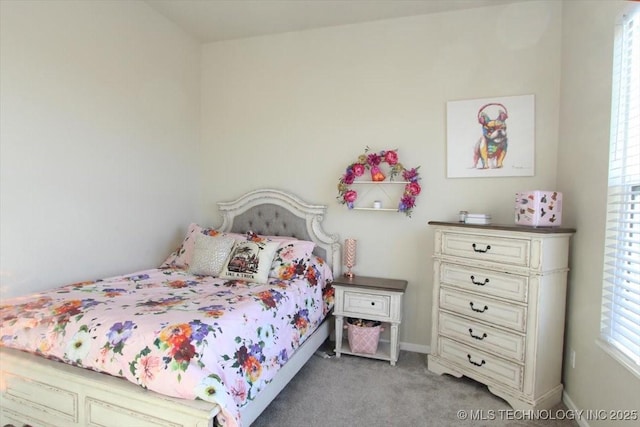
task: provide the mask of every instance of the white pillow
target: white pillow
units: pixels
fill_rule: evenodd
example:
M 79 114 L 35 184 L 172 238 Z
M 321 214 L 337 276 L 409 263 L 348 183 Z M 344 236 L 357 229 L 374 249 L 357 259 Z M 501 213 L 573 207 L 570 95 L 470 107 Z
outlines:
M 220 274 L 221 278 L 244 280 L 257 283 L 267 283 L 273 259 L 276 251 L 280 245 L 280 242 L 258 241 L 244 241 L 242 242 L 236 242 L 228 258 L 226 265 Z
M 210 236 L 203 234 L 197 234 L 195 240 L 193 255 L 188 271 L 192 274 L 199 275 L 205 275 L 217 277 L 224 267 L 235 242 L 234 238 L 227 236 L 220 235 L 216 236 Z

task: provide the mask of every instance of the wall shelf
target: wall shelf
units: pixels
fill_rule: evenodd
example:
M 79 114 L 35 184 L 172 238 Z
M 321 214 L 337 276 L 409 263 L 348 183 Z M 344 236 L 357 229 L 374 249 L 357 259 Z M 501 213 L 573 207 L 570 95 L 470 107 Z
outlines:
M 378 211 L 396 212 L 399 210 L 397 209 L 387 208 L 383 208 L 363 207 L 354 207 L 353 210 L 359 210 Z
M 363 180 L 361 181 L 355 181 L 350 185 L 366 184 L 385 185 L 396 184 L 400 184 L 405 185 L 409 183 L 409 181 L 367 181 Z
M 370 152 L 368 146 L 364 153 L 353 163 L 348 166 L 338 183 L 338 201 L 353 210 L 368 210 L 401 212 L 410 217 L 416 198 L 421 193 L 421 187 L 418 182 L 420 178 L 416 168 L 407 169 L 398 161 L 397 150 L 385 150 L 377 152 Z
M 364 210 L 390 212 L 398 212 L 398 204 L 401 199 L 404 189 L 408 182 L 406 181 L 389 181 L 391 180 L 379 181 L 364 180 L 360 181 L 354 181 L 350 186 L 358 191 L 358 199 L 354 204 L 353 210 Z M 373 208 L 374 201 L 380 201 L 382 206 L 379 208 Z

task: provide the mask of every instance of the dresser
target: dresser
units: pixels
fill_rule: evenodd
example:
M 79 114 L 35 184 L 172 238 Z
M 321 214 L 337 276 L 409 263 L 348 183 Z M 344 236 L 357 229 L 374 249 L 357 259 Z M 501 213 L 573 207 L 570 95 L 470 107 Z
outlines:
M 548 409 L 561 401 L 563 386 L 561 381 L 569 243 L 575 230 L 566 228 L 539 228 L 516 226 L 476 225 L 431 221 L 434 231 L 432 333 L 431 352 L 428 358 L 428 369 L 434 373 L 468 377 L 485 384 L 492 393 L 504 399 L 515 409 Z

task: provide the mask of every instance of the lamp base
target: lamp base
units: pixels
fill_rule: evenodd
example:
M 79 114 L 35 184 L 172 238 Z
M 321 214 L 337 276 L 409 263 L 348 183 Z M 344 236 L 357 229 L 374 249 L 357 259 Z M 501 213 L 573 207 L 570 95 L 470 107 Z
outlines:
M 344 273 L 344 277 L 351 279 L 353 279 L 355 276 L 355 274 L 351 271 L 350 270 Z

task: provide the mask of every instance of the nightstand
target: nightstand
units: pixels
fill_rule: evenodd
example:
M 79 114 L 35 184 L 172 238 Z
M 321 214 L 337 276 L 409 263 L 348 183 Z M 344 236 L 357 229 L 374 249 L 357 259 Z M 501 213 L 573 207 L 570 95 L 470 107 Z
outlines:
M 403 298 L 408 282 L 403 280 L 358 276 L 352 278 L 342 277 L 335 279 L 332 284 L 335 290 L 335 304 L 334 308 L 336 343 L 335 351 L 338 358 L 343 354 L 348 354 L 391 361 L 391 365 L 395 366 L 399 353 L 399 328 L 402 318 L 402 306 Z M 389 324 L 390 330 L 390 343 L 380 342 L 378 346 L 378 351 L 374 354 L 365 354 L 352 352 L 346 339 L 343 339 L 344 317 L 350 317 L 378 321 Z

